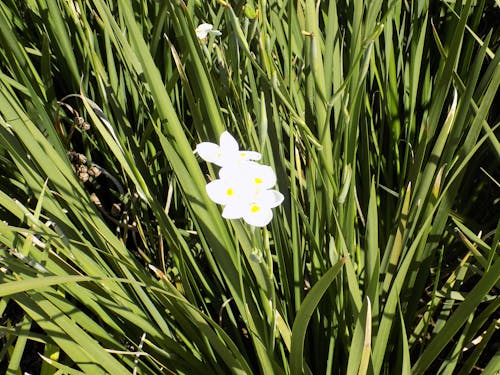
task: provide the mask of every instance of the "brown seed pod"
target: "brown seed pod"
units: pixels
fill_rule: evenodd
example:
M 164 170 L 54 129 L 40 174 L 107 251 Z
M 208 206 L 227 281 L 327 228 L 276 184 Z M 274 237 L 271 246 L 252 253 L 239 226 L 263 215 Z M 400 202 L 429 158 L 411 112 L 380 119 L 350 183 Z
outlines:
M 96 178 L 97 177 L 102 173 L 100 168 L 94 165 L 92 165 L 88 170 L 89 175 Z
M 85 172 L 81 172 L 78 174 L 78 178 L 84 183 L 88 181 L 89 179 L 89 174 Z
M 80 165 L 77 172 L 78 177 L 83 183 L 87 182 L 89 178 L 88 167 L 85 165 Z
M 69 151 L 67 154 L 71 162 L 75 164 L 85 164 L 87 163 L 87 159 L 85 155 L 73 151 Z
M 84 118 L 80 116 L 76 116 L 73 121 L 75 126 L 81 130 L 84 131 L 88 131 L 91 127 L 91 126 Z
M 114 203 L 111 207 L 111 215 L 115 217 L 118 217 L 120 214 L 121 213 L 121 209 L 120 204 L 116 203 Z

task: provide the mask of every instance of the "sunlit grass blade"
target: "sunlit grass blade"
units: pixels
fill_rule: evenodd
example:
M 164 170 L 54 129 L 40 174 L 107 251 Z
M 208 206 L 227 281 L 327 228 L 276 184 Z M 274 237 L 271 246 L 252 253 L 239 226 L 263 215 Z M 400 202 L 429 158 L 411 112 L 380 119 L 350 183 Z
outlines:
M 458 330 L 464 324 L 470 313 L 472 313 L 484 297 L 498 281 L 498 276 L 500 273 L 500 260 L 497 260 L 492 266 L 488 272 L 486 272 L 470 293 L 468 298 L 463 302 L 460 305 L 447 321 L 441 332 L 435 336 L 426 349 L 412 367 L 412 371 L 416 374 L 424 373 L 424 372 Z

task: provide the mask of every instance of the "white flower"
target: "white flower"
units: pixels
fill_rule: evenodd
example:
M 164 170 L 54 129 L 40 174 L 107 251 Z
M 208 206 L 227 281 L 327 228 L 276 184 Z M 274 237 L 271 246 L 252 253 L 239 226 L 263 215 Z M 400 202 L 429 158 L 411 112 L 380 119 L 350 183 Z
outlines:
M 200 156 L 204 160 L 215 164 L 222 167 L 227 165 L 236 164 L 242 161 L 249 160 L 260 160 L 262 154 L 252 151 L 240 151 L 238 144 L 232 135 L 225 130 L 220 137 L 220 145 L 209 142 L 203 142 L 197 145 L 195 152 L 197 152 Z
M 276 176 L 272 168 L 266 165 L 262 165 L 252 161 L 242 160 L 237 163 L 229 163 L 222 167 L 219 172 L 219 177 L 224 180 L 227 179 L 232 179 L 236 178 L 239 182 L 251 187 L 252 190 L 255 194 L 263 190 L 269 189 L 276 184 Z
M 268 224 L 271 220 L 273 216 L 271 209 L 281 204 L 284 198 L 282 194 L 275 190 L 270 190 L 276 183 L 276 175 L 270 166 L 262 165 L 249 161 L 244 161 L 238 164 L 233 164 L 223 167 L 219 173 L 220 179 L 210 182 L 206 187 L 207 193 L 212 200 L 217 203 L 225 206 L 221 216 L 227 219 L 236 219 L 243 218 L 244 221 L 253 226 L 262 227 Z
M 227 219 L 243 218 L 244 221 L 249 224 L 258 227 L 264 227 L 270 222 L 273 216 L 271 208 L 276 207 L 282 203 L 284 198 L 282 194 L 275 190 L 263 190 L 254 195 L 251 200 L 238 200 L 230 204 L 226 205 L 222 213 L 222 216 Z
M 283 203 L 284 197 L 279 191 L 270 189 L 277 183 L 276 174 L 270 166 L 258 164 L 253 160 L 260 160 L 262 154 L 252 151 L 240 151 L 237 141 L 226 131 L 220 136 L 220 145 L 209 142 L 203 142 L 198 144 L 195 151 L 206 161 L 214 163 L 222 167 L 219 172 L 219 178 L 207 184 L 206 189 L 209 198 L 215 202 L 224 206 L 222 216 L 227 219 L 243 219 L 246 223 L 258 227 L 266 226 L 271 220 L 273 216 L 272 209 Z
M 218 204 L 225 205 L 231 205 L 243 201 L 255 191 L 250 184 L 241 181 L 237 178 L 230 177 L 232 178 L 220 179 L 214 180 L 206 185 L 206 191 L 211 200 Z
M 218 30 L 214 29 L 212 24 L 202 23 L 204 24 L 201 24 L 195 29 L 196 35 L 202 41 L 206 39 L 209 33 L 213 33 L 214 35 L 219 36 L 223 34 Z

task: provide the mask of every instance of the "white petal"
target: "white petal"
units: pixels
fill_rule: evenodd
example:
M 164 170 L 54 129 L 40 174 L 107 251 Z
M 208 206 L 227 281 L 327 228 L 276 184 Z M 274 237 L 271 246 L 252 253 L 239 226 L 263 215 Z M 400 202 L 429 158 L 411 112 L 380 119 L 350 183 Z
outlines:
M 205 23 L 201 24 L 195 29 L 195 30 L 197 37 L 201 39 L 205 38 L 207 36 L 208 32 L 212 30 L 213 29 L 213 25 Z
M 198 25 L 196 29 L 196 31 L 207 31 L 207 32 L 213 29 L 213 25 L 211 24 L 205 23 L 201 23 L 203 24 Z
M 219 171 L 219 176 L 221 179 L 234 180 L 239 181 L 240 185 L 241 184 L 251 185 L 251 176 L 248 172 L 247 168 L 245 168 L 245 163 L 238 163 L 232 162 L 234 163 L 226 163 Z
M 231 165 L 225 165 L 227 166 L 223 166 L 219 171 L 219 178 L 222 179 L 231 179 L 233 175 L 233 169 Z
M 273 216 L 271 209 L 262 208 L 257 212 L 251 212 L 251 210 L 247 210 L 246 214 L 243 217 L 244 221 L 249 224 L 258 227 L 263 227 L 267 225 L 271 220 Z
M 206 40 L 208 33 L 209 32 L 203 31 L 196 31 L 196 34 L 197 38 L 203 41 Z
M 260 153 L 253 151 L 239 151 L 238 154 L 240 159 L 243 160 L 260 160 L 262 156 Z
M 226 153 L 226 152 L 230 153 L 231 152 L 237 152 L 239 148 L 238 144 L 234 137 L 229 133 L 229 132 L 225 131 L 221 134 L 220 139 L 220 146 L 222 150 Z
M 242 218 L 245 211 L 245 207 L 241 205 L 237 204 L 232 204 L 225 206 L 221 216 L 227 219 L 237 219 Z
M 257 189 L 262 190 L 268 189 L 272 187 L 276 184 L 276 176 L 273 170 L 270 166 L 265 165 L 261 165 L 253 162 L 245 162 L 248 166 L 248 173 L 251 177 L 251 178 Z
M 204 160 L 209 162 L 216 163 L 216 164 L 220 161 L 222 154 L 220 147 L 217 144 L 209 142 L 202 142 L 196 146 L 196 150 L 195 150 L 200 156 Z
M 206 191 L 210 199 L 216 203 L 224 205 L 231 201 L 231 197 L 228 195 L 228 191 L 229 187 L 225 181 L 221 180 L 214 180 L 206 185 Z
M 266 167 L 262 169 L 262 174 L 261 179 L 263 180 L 261 188 L 265 189 L 269 189 L 275 185 L 277 180 L 276 175 L 273 169 L 269 166 L 264 166 Z
M 256 202 L 261 206 L 263 207 L 272 208 L 276 207 L 282 203 L 284 199 L 284 196 L 279 191 L 273 190 L 266 190 L 259 193 L 256 198 Z
M 219 204 L 225 205 L 230 204 L 239 204 L 248 205 L 249 201 L 254 199 L 255 195 L 249 184 L 242 184 L 240 180 L 228 179 L 219 179 L 213 181 L 206 185 L 206 190 L 210 199 Z

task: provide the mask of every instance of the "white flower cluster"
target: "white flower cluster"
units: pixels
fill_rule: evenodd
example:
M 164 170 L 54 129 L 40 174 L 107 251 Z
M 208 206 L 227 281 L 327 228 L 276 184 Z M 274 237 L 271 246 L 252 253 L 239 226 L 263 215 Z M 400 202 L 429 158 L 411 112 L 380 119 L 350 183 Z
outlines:
M 271 220 L 273 216 L 271 209 L 281 204 L 284 198 L 279 191 L 270 189 L 276 184 L 276 175 L 270 166 L 260 164 L 255 161 L 261 160 L 261 154 L 253 151 L 240 151 L 237 142 L 231 134 L 226 131 L 220 137 L 220 145 L 209 142 L 203 142 L 197 145 L 195 152 L 204 160 L 222 167 L 219 172 L 219 179 L 212 181 L 206 185 L 206 191 L 211 200 L 224 206 L 222 216 L 227 219 L 243 219 L 246 223 L 258 227 L 266 226 Z

